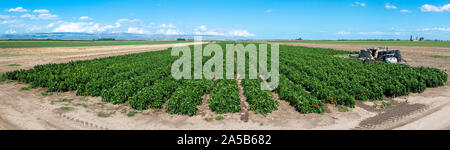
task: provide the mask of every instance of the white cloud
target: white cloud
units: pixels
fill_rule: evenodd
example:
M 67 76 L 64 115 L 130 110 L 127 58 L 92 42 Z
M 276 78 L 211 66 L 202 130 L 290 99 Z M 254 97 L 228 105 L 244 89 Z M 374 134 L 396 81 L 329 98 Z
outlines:
M 57 24 L 62 23 L 58 21 L 58 22 L 49 23 L 48 25 L 41 25 L 43 26 L 35 25 L 25 25 L 27 31 L 32 32 L 36 31 L 40 31 L 44 29 L 49 29 L 53 27 Z
M 29 10 L 22 8 L 24 7 L 19 7 L 15 8 L 12 8 L 7 11 L 11 12 L 26 12 Z
M 46 9 L 36 9 L 32 12 L 37 13 L 49 13 L 50 11 Z
M 16 30 L 12 29 L 9 30 L 4 33 L 7 34 L 15 34 L 16 32 Z
M 405 13 L 411 13 L 411 11 L 406 9 L 402 9 L 401 11 L 400 9 L 400 12 Z
M 202 25 L 197 28 L 202 31 L 206 31 L 207 29 L 208 28 L 204 25 Z
M 38 19 L 47 20 L 58 19 L 60 18 L 56 15 L 43 13 L 41 14 L 39 14 L 37 18 Z
M 18 20 L 5 20 L 0 23 L 1 24 L 14 24 L 18 22 Z
M 62 24 L 53 30 L 53 32 L 80 32 L 93 33 L 102 32 L 106 31 L 110 29 L 117 28 L 117 26 L 108 25 L 102 26 L 101 27 L 98 23 L 88 22 L 90 23 L 82 22 L 63 22 Z
M 0 19 L 1 19 L 5 20 L 10 18 L 10 16 L 8 15 L 0 15 Z
M 115 25 L 107 25 L 101 26 L 100 24 L 92 22 L 60 22 L 60 25 L 53 30 L 53 32 L 78 32 L 95 33 L 104 32 L 109 30 L 118 28 L 122 27 L 122 23 L 133 23 L 140 22 L 140 20 L 138 19 L 118 19 L 120 20 L 116 21 Z M 128 28 L 127 32 L 131 33 L 132 31 L 133 33 L 137 33 L 141 32 L 139 29 L 135 28 Z M 141 31 L 145 32 L 147 31 L 143 30 Z
M 450 31 L 450 28 L 440 28 L 434 27 L 436 28 L 429 28 L 417 29 L 417 31 L 446 31 L 446 32 Z
M 82 16 L 78 19 L 81 20 L 93 20 L 93 19 L 87 16 Z
M 226 34 L 214 31 L 206 31 L 204 32 L 196 31 L 192 34 L 199 35 L 210 35 L 221 36 L 225 36 Z
M 140 22 L 140 20 L 138 19 L 120 19 L 116 22 L 123 23 L 121 22 L 133 23 Z
M 133 27 L 129 27 L 127 31 L 127 33 L 132 33 L 143 34 L 148 32 L 144 30 L 145 29 Z
M 421 11 L 424 12 L 446 12 L 444 11 L 450 12 L 450 4 L 449 4 L 442 6 L 441 7 L 427 4 L 426 4 L 422 6 L 421 7 Z
M 29 18 L 35 20 L 51 20 L 58 19 L 60 18 L 56 15 L 44 13 L 40 13 L 40 14 L 36 16 L 31 14 L 25 14 L 20 17 L 23 18 Z
M 157 33 L 161 34 L 170 35 L 179 35 L 184 34 L 184 33 L 174 29 L 160 29 Z
M 350 32 L 340 31 L 342 32 L 338 32 L 337 34 L 342 35 L 347 35 L 352 34 Z
M 35 16 L 30 14 L 25 14 L 20 17 L 22 18 L 35 18 Z
M 263 11 L 266 13 L 272 13 L 274 11 L 270 9 Z
M 158 27 L 162 28 L 176 28 L 176 26 L 172 24 L 163 24 Z
M 255 34 L 250 33 L 246 30 L 239 29 L 237 30 L 231 30 L 228 35 L 231 36 L 242 36 L 244 37 L 255 36 Z
M 206 26 L 207 25 L 202 25 L 198 27 L 194 29 L 194 30 L 193 34 L 198 35 L 211 35 L 220 36 L 224 36 L 227 34 L 219 32 L 212 30 L 208 30 Z
M 366 7 L 367 6 L 366 3 L 360 2 L 355 2 L 351 5 L 354 7 L 357 6 Z
M 56 23 L 51 23 L 46 26 L 47 28 L 51 28 L 55 26 Z
M 358 32 L 358 34 L 365 35 L 389 35 L 389 33 L 379 31 L 375 31 L 373 32 Z
M 390 9 L 395 9 L 398 8 L 394 5 L 389 4 L 391 3 L 385 3 L 385 8 Z

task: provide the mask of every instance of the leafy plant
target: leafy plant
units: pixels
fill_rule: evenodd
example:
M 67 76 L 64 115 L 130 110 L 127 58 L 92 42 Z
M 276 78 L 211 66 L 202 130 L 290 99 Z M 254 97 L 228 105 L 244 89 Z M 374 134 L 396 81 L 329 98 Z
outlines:
M 75 109 L 76 108 L 70 107 L 61 107 L 58 109 L 65 111 L 71 111 Z
M 44 91 L 40 93 L 42 96 L 51 96 L 53 94 L 48 92 Z
M 219 116 L 215 117 L 215 120 L 223 120 L 225 118 L 222 116 Z
M 129 111 L 127 115 L 129 117 L 131 117 L 135 115 L 137 113 L 134 111 Z
M 237 112 L 241 110 L 240 103 L 240 99 L 238 91 L 239 91 L 236 81 L 237 80 L 229 80 L 225 79 L 217 82 L 211 94 L 211 98 L 209 101 L 209 106 L 211 110 L 219 114 L 227 113 L 231 112 L 233 113 Z
M 349 111 L 348 108 L 348 107 L 341 105 L 336 106 L 338 107 L 338 111 L 341 112 L 345 112 Z
M 7 66 L 22 66 L 19 64 L 10 64 Z
M 96 115 L 99 117 L 105 118 L 110 116 L 111 115 L 101 112 L 100 112 Z
M 0 82 L 7 80 L 6 79 L 6 75 L 4 73 L 0 73 Z
M 391 103 L 389 102 L 385 102 L 383 101 L 381 105 L 381 108 L 385 108 L 391 105 Z
M 32 89 L 32 86 L 30 85 L 26 86 L 24 86 L 19 89 L 21 90 L 28 90 Z

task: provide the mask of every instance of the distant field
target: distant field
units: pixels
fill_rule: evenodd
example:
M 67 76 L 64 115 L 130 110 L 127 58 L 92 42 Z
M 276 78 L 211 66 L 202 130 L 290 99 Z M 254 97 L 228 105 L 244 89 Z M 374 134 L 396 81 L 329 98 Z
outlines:
M 162 44 L 166 44 L 181 43 L 190 42 L 188 41 L 8 41 L 6 42 L 0 42 L 0 48 L 26 48 L 47 47 L 77 47 L 98 46 L 107 46 L 126 45 L 141 45 Z
M 272 42 L 289 43 L 304 43 L 323 44 L 346 44 L 365 45 L 370 45 L 389 46 L 415 46 L 434 47 L 450 47 L 450 42 L 427 41 L 419 41 L 415 42 L 407 41 L 274 41 Z

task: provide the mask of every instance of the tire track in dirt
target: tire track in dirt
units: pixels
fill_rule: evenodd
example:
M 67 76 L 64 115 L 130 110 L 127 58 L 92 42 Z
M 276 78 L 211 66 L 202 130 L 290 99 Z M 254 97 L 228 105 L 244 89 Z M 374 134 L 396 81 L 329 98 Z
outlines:
M 2 105 L 11 106 L 10 108 L 22 113 L 26 119 L 37 118 L 37 120 L 46 126 L 46 128 L 61 130 L 64 129 L 85 129 L 82 127 L 87 127 L 93 129 L 109 129 L 102 126 L 82 119 L 79 117 L 70 115 L 70 112 L 61 112 L 59 107 L 54 105 L 49 105 L 41 101 L 48 99 L 45 97 L 41 97 L 34 94 L 25 94 L 28 93 L 37 91 L 38 94 L 41 89 L 33 89 L 30 91 L 20 91 L 19 88 L 22 84 L 20 83 L 10 83 L 15 85 L 13 86 L 9 86 L 7 91 L 15 91 L 13 92 L 9 92 L 1 93 L 2 97 L 6 99 L 15 97 L 20 92 L 27 92 L 21 95 L 27 95 L 27 96 L 16 98 L 14 102 L 21 103 L 29 103 L 26 105 L 22 105 L 25 107 L 16 107 L 12 106 L 14 104 L 9 104 L 8 105 L 9 101 L 3 101 Z M 64 121 L 69 121 L 74 122 L 79 124 L 75 125 L 71 123 L 68 124 Z M 10 125 L 9 129 L 20 129 L 15 126 Z M 5 120 L 0 120 L 0 122 L 5 123 L 9 122 Z M 30 100 L 32 99 L 38 99 L 36 100 Z
M 404 102 L 400 103 L 395 101 L 394 102 L 396 106 L 390 106 L 386 109 L 390 110 L 383 111 L 375 116 L 362 121 L 358 126 L 353 129 L 358 130 L 384 130 L 388 129 L 389 130 L 406 125 L 436 112 L 447 106 L 450 102 L 446 101 L 439 101 L 428 105 L 417 103 L 409 104 L 411 103 Z
M 105 130 L 111 130 L 108 128 L 94 123 L 81 119 L 82 118 L 72 116 L 68 114 L 64 113 L 57 112 L 56 115 L 61 119 L 63 119 L 77 123 L 85 127 L 96 129 Z

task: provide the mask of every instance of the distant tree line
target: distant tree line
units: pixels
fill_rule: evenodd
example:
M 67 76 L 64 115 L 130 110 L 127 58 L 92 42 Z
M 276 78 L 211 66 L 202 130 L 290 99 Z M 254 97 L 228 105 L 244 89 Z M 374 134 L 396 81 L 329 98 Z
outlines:
M 402 41 L 401 39 L 339 39 L 336 41 Z M 422 37 L 418 38 L 417 39 L 417 40 L 412 39 L 412 40 L 410 39 L 409 41 L 434 41 L 445 42 L 449 42 L 449 40 L 442 40 L 436 39 L 432 40 L 428 39 L 425 39 Z M 404 41 L 406 40 L 402 40 Z
M 101 38 L 97 39 L 97 41 L 113 41 L 116 39 L 114 38 Z M 94 38 L 94 40 L 95 40 L 95 39 Z
M 357 40 L 353 39 L 339 39 L 336 41 L 402 41 L 399 39 L 355 39 Z

